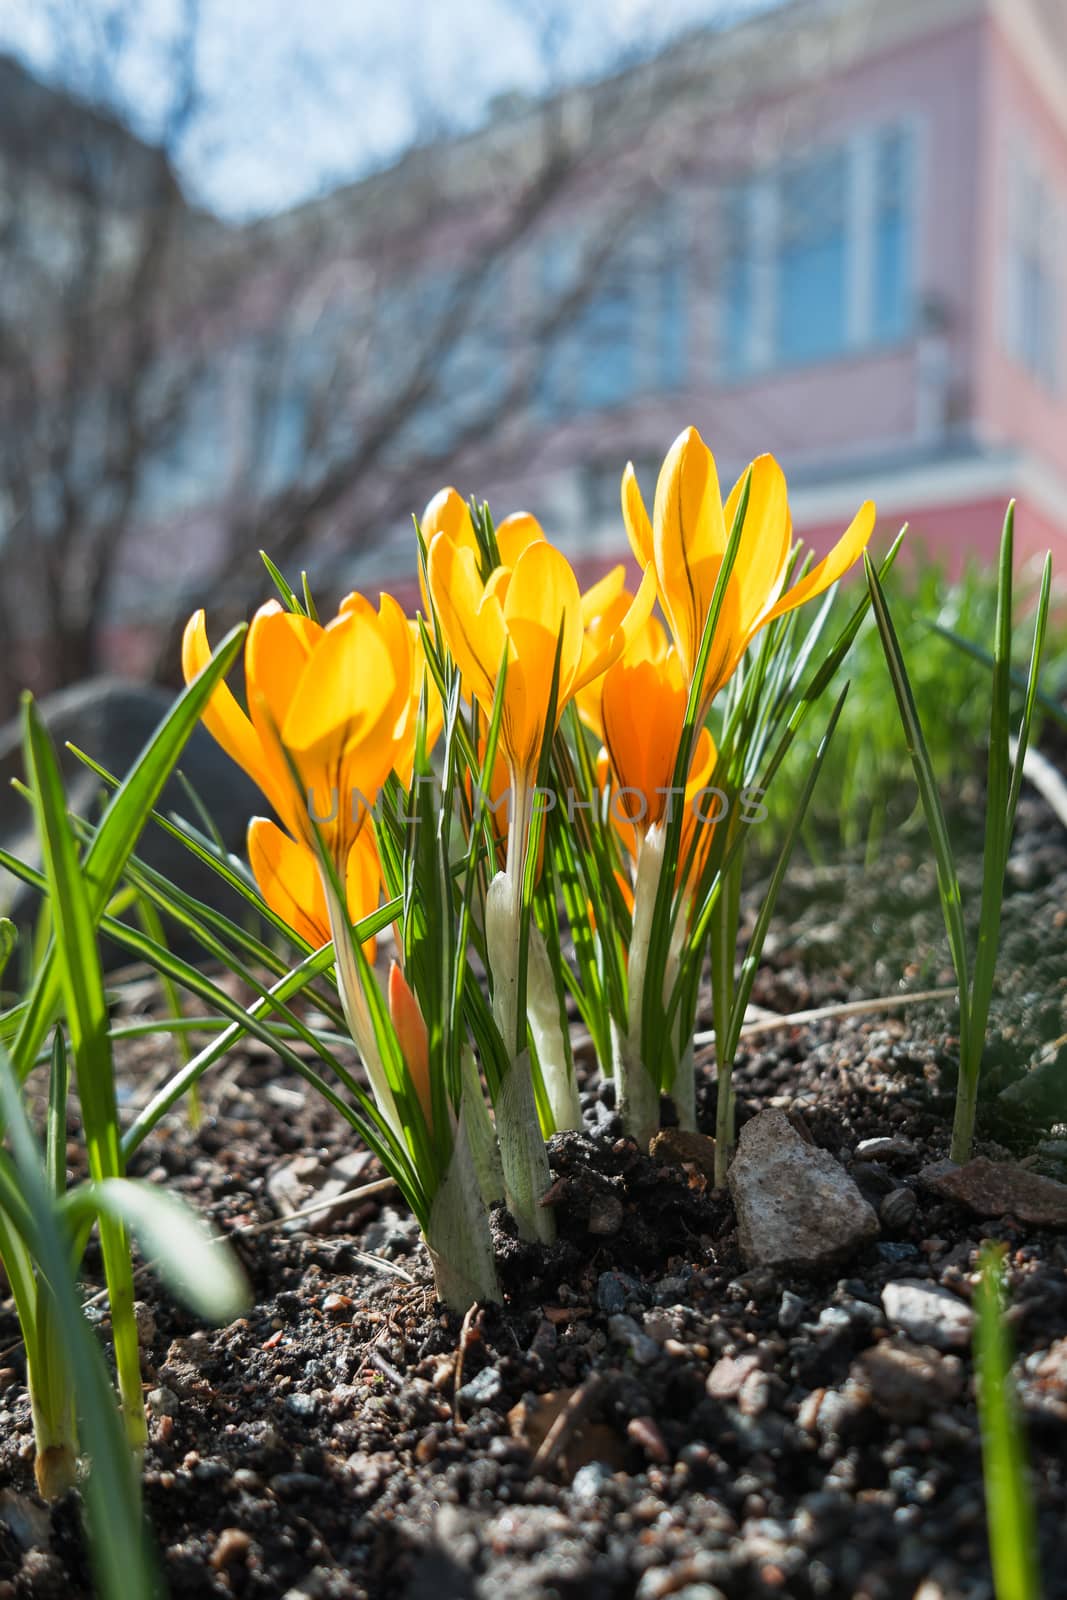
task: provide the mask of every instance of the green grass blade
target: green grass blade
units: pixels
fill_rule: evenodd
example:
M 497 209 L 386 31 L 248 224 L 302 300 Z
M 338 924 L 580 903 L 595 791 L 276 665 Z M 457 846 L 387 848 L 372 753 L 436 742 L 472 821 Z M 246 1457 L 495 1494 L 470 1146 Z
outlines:
M 46 1171 L 53 1193 L 59 1198 L 66 1191 L 66 1165 L 67 1115 L 69 1088 L 69 1059 L 62 1029 L 57 1025 L 54 1036 L 50 1072 L 46 1141 Z
M 150 739 L 106 809 L 85 857 L 84 868 L 92 922 L 99 920 L 117 885 L 124 865 L 184 745 L 200 717 L 213 690 L 235 660 L 246 630 L 242 625 L 224 639 L 205 668 L 185 690 Z M 56 1012 L 61 988 L 53 944 L 44 953 L 11 1053 L 17 1071 L 23 1077 L 31 1066 Z
M 1012 1374 L 1012 1355 L 1006 1321 L 1001 1250 L 987 1246 L 981 1256 L 979 1285 L 975 1295 L 976 1321 L 974 1334 L 977 1390 L 981 1433 L 987 1528 L 997 1600 L 1040 1600 L 1036 1517 L 1029 1483 L 1023 1436 Z
M 83 1315 L 78 1291 L 70 1270 L 65 1232 L 58 1220 L 42 1160 L 23 1110 L 15 1071 L 6 1053 L 0 1050 L 0 1112 L 8 1127 L 21 1190 L 35 1227 L 34 1254 L 50 1284 L 78 1404 L 82 1439 L 92 1464 L 84 1490 L 94 1575 L 100 1600 L 159 1600 L 162 1590 L 147 1543 L 141 1515 L 139 1488 L 130 1453 L 126 1447 L 103 1355 Z
M 874 611 L 934 852 L 942 911 L 960 994 L 961 1038 L 969 1027 L 970 995 L 966 937 L 959 880 L 931 760 L 897 636 L 881 584 L 865 551 L 864 563 Z
M 23 701 L 23 748 L 26 770 L 31 782 L 37 828 L 54 921 L 53 952 L 76 1072 L 89 1168 L 94 1180 L 122 1176 L 123 1169 L 106 996 L 87 873 L 79 862 L 74 837 L 65 808 L 65 795 L 54 747 L 31 696 Z M 147 1436 L 142 1396 L 139 1347 L 133 1311 L 134 1289 L 128 1237 L 122 1224 L 101 1217 L 99 1232 L 111 1308 L 114 1350 L 128 1436 L 133 1447 L 140 1447 Z
M 148 1182 L 112 1178 L 104 1182 L 83 1184 L 70 1193 L 64 1209 L 73 1222 L 84 1222 L 94 1217 L 108 1216 L 125 1225 L 137 1241 L 147 1262 L 177 1298 L 203 1319 L 219 1326 L 231 1322 L 247 1308 L 250 1298 L 248 1282 L 233 1253 L 224 1240 L 213 1236 L 200 1218 L 185 1202 Z

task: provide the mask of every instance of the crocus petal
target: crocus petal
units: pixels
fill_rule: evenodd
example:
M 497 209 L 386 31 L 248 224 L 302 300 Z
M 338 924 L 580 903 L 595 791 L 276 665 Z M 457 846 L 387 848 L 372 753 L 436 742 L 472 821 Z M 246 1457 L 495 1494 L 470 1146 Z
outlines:
M 271 768 L 256 730 L 227 686 L 222 682 L 214 689 L 202 716 L 205 726 L 221 747 L 252 779 L 276 808 L 279 798 Z M 186 683 L 191 683 L 211 658 L 211 648 L 207 636 L 204 610 L 199 610 L 187 621 L 182 640 L 182 670 Z
M 654 512 L 653 543 L 660 598 L 686 672 L 692 673 L 726 544 L 726 535 L 715 459 L 696 430 L 690 427 L 678 437 L 665 459 L 658 479 Z
M 501 564 L 506 567 L 514 567 L 520 555 L 533 543 L 544 542 L 545 537 L 538 520 L 529 513 L 519 512 L 510 515 L 502 521 L 496 529 L 496 539 Z
M 250 715 L 258 733 L 271 774 L 274 793 L 271 798 L 282 819 L 294 835 L 305 837 L 307 827 L 304 799 L 298 792 L 281 741 L 296 685 L 323 630 L 317 623 L 283 610 L 276 602 L 270 602 L 258 610 L 250 627 L 245 650 L 245 673 Z M 320 805 L 326 802 L 327 795 L 319 798 Z
M 653 563 L 654 557 L 653 531 L 632 463 L 627 464 L 623 475 L 621 489 L 622 513 L 629 542 L 638 566 L 643 569 Z
M 581 617 L 583 627 L 588 629 L 607 617 L 615 617 L 615 626 L 628 607 L 629 599 L 625 589 L 626 571 L 623 565 L 619 563 L 581 595 Z
M 351 922 L 357 924 L 377 909 L 380 901 L 381 869 L 373 834 L 369 829 L 363 829 L 349 849 L 345 875 L 346 904 Z M 362 949 L 369 963 L 373 964 L 376 956 L 376 940 L 373 936 L 363 942 Z
M 543 678 L 547 704 L 558 645 L 559 665 L 557 709 L 560 713 L 569 699 L 582 652 L 581 598 L 576 578 L 566 558 L 546 541 L 529 545 L 515 564 L 504 603 L 504 621 L 513 646 L 514 658 L 521 663 L 528 693 L 535 698 L 538 681 Z
M 429 585 L 435 610 L 450 651 L 462 675 L 466 693 L 476 698 L 487 715 L 491 713 L 495 682 L 505 650 L 506 635 L 499 604 L 494 597 L 484 606 L 485 588 L 479 576 L 473 551 L 456 545 L 444 535 L 437 535 L 429 549 Z
M 650 567 L 645 571 L 637 593 L 632 599 L 610 636 L 605 639 L 599 630 L 593 629 L 586 633 L 583 639 L 582 657 L 574 681 L 573 692 L 577 693 L 592 682 L 620 657 L 640 634 L 649 620 L 656 598 L 657 587 L 655 571 Z
M 268 819 L 257 817 L 248 825 L 247 846 L 251 869 L 265 901 L 290 927 L 316 949 L 329 942 L 331 936 L 325 897 L 318 862 L 314 854 L 306 845 L 299 843 Z
M 791 522 L 784 474 L 773 456 L 764 454 L 751 463 L 749 497 L 739 546 L 730 581 L 738 589 L 738 614 L 742 629 L 747 631 L 777 598 L 788 560 L 791 541 Z M 737 512 L 745 479 L 744 474 L 734 486 L 725 506 L 724 523 L 729 536 Z
M 776 602 L 761 620 L 760 626 L 766 625 L 779 616 L 821 594 L 844 575 L 866 548 L 874 528 L 876 512 L 874 503 L 866 500 L 833 549 Z
M 427 1028 L 416 997 L 410 987 L 398 963 L 394 960 L 391 964 L 388 979 L 388 1002 L 391 1017 L 404 1061 L 417 1093 L 427 1126 L 432 1129 L 432 1096 L 429 1072 L 429 1044 Z
M 455 488 L 449 486 L 439 491 L 431 500 L 427 506 L 421 522 L 421 527 L 427 548 L 438 534 L 443 533 L 456 545 L 470 549 L 476 553 L 478 548 L 469 506 Z

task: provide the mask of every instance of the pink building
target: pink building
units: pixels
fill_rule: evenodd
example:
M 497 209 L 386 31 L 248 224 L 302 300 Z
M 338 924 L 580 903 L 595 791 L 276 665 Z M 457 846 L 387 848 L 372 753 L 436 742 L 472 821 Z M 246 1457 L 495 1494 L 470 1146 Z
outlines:
M 577 394 L 537 431 L 528 470 L 501 486 L 494 503 L 531 502 L 583 547 L 618 548 L 618 465 L 631 454 L 650 495 L 656 463 L 683 422 L 699 425 L 729 479 L 754 452 L 770 449 L 786 467 L 798 531 L 820 545 L 870 495 L 888 531 L 904 522 L 955 570 L 969 554 L 992 556 L 1008 497 L 1018 498 L 1017 539 L 1022 556 L 1051 547 L 1062 572 L 1067 545 L 1067 5 L 1050 0 L 811 0 L 718 35 L 694 38 L 659 69 L 736 76 L 738 92 L 703 116 L 698 105 L 688 113 L 687 154 L 670 176 L 667 206 L 674 255 L 616 309 L 616 337 L 632 342 L 606 350 L 591 396 Z M 611 327 L 611 300 L 593 309 Z
M 488 498 L 498 517 L 519 507 L 534 511 L 586 572 L 625 554 L 618 499 L 621 467 L 632 458 L 649 499 L 658 463 L 680 428 L 694 422 L 715 451 L 725 487 L 755 453 L 773 451 L 788 472 L 796 531 L 821 548 L 867 496 L 876 499 L 886 540 L 903 522 L 952 569 L 994 552 L 1006 502 L 1015 495 L 1020 559 L 1050 547 L 1062 573 L 1067 537 L 1067 6 L 1061 0 L 792 0 L 727 29 L 699 29 L 659 58 L 541 104 L 508 100 L 480 132 L 418 150 L 393 169 L 249 229 L 199 227 L 196 270 L 208 284 L 220 259 L 236 293 L 179 323 L 183 346 L 198 346 L 185 414 L 165 459 L 151 465 L 109 605 L 113 654 L 132 670 L 144 664 L 163 613 L 228 599 L 239 613 L 259 594 L 258 546 L 312 569 L 321 593 L 386 585 L 415 602 L 411 517 L 444 481 Z M 465 318 L 419 387 L 417 347 L 432 348 L 457 284 L 470 287 Z M 563 154 L 566 179 L 523 227 L 523 210 Z M 307 545 L 278 549 L 289 527 L 308 527 Z M 384 443 L 374 432 L 392 406 L 398 417 Z

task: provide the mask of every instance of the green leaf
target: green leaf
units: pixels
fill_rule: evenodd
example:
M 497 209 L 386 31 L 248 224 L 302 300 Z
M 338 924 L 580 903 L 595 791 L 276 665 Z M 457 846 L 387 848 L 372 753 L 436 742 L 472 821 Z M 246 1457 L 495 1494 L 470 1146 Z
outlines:
M 1028 1477 L 1024 1442 L 1012 1374 L 1012 1356 L 1005 1314 L 1003 1276 L 1003 1248 L 985 1246 L 980 1263 L 980 1280 L 975 1295 L 976 1319 L 974 1337 L 988 1536 L 997 1600 L 1037 1600 L 1040 1595 L 1036 1517 Z
M 185 690 L 151 738 L 106 809 L 87 852 L 84 864 L 91 921 L 98 922 L 114 892 L 126 861 L 163 786 L 214 689 L 235 659 L 246 631 L 242 625 L 224 639 L 205 668 Z M 58 1006 L 61 985 L 53 943 L 43 955 L 11 1052 L 17 1071 L 23 1077 L 31 1068 Z
M 961 1037 L 967 1032 L 970 1012 L 969 970 L 960 885 L 932 764 L 897 636 L 881 584 L 865 551 L 864 563 L 875 617 L 879 631 L 934 852 L 942 912 L 960 992 Z
M 80 1185 L 67 1199 L 65 1209 L 73 1220 L 84 1220 L 86 1215 L 109 1216 L 126 1225 L 138 1242 L 149 1266 L 156 1272 L 173 1294 L 204 1320 L 221 1326 L 241 1315 L 251 1301 L 247 1280 L 227 1242 L 213 1236 L 200 1217 L 183 1201 L 148 1182 L 113 1178 L 103 1182 Z
M 7 1054 L 0 1047 L 0 1113 L 8 1127 L 21 1193 L 34 1225 L 34 1256 L 50 1285 L 78 1405 L 82 1437 L 91 1465 L 84 1491 L 90 1535 L 90 1552 L 100 1600 L 159 1600 L 161 1587 L 145 1536 L 134 1460 L 125 1443 L 114 1396 L 101 1350 L 84 1317 L 77 1288 L 68 1261 L 66 1231 L 58 1217 L 42 1159 L 22 1106 L 16 1074 Z
M 15 923 L 6 917 L 0 917 L 0 978 L 18 942 L 18 935 Z

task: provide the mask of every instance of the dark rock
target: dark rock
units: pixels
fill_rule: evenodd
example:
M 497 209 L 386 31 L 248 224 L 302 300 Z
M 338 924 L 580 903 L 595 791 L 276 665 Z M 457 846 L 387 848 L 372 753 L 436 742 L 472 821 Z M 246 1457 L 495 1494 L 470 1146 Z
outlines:
M 1038 1227 L 1067 1228 L 1067 1185 L 1024 1169 L 1011 1163 L 995 1162 L 983 1157 L 977 1157 L 961 1166 L 942 1164 L 922 1169 L 920 1176 L 926 1187 L 959 1203 L 980 1217 L 997 1217 L 1010 1215 L 1021 1221 Z

